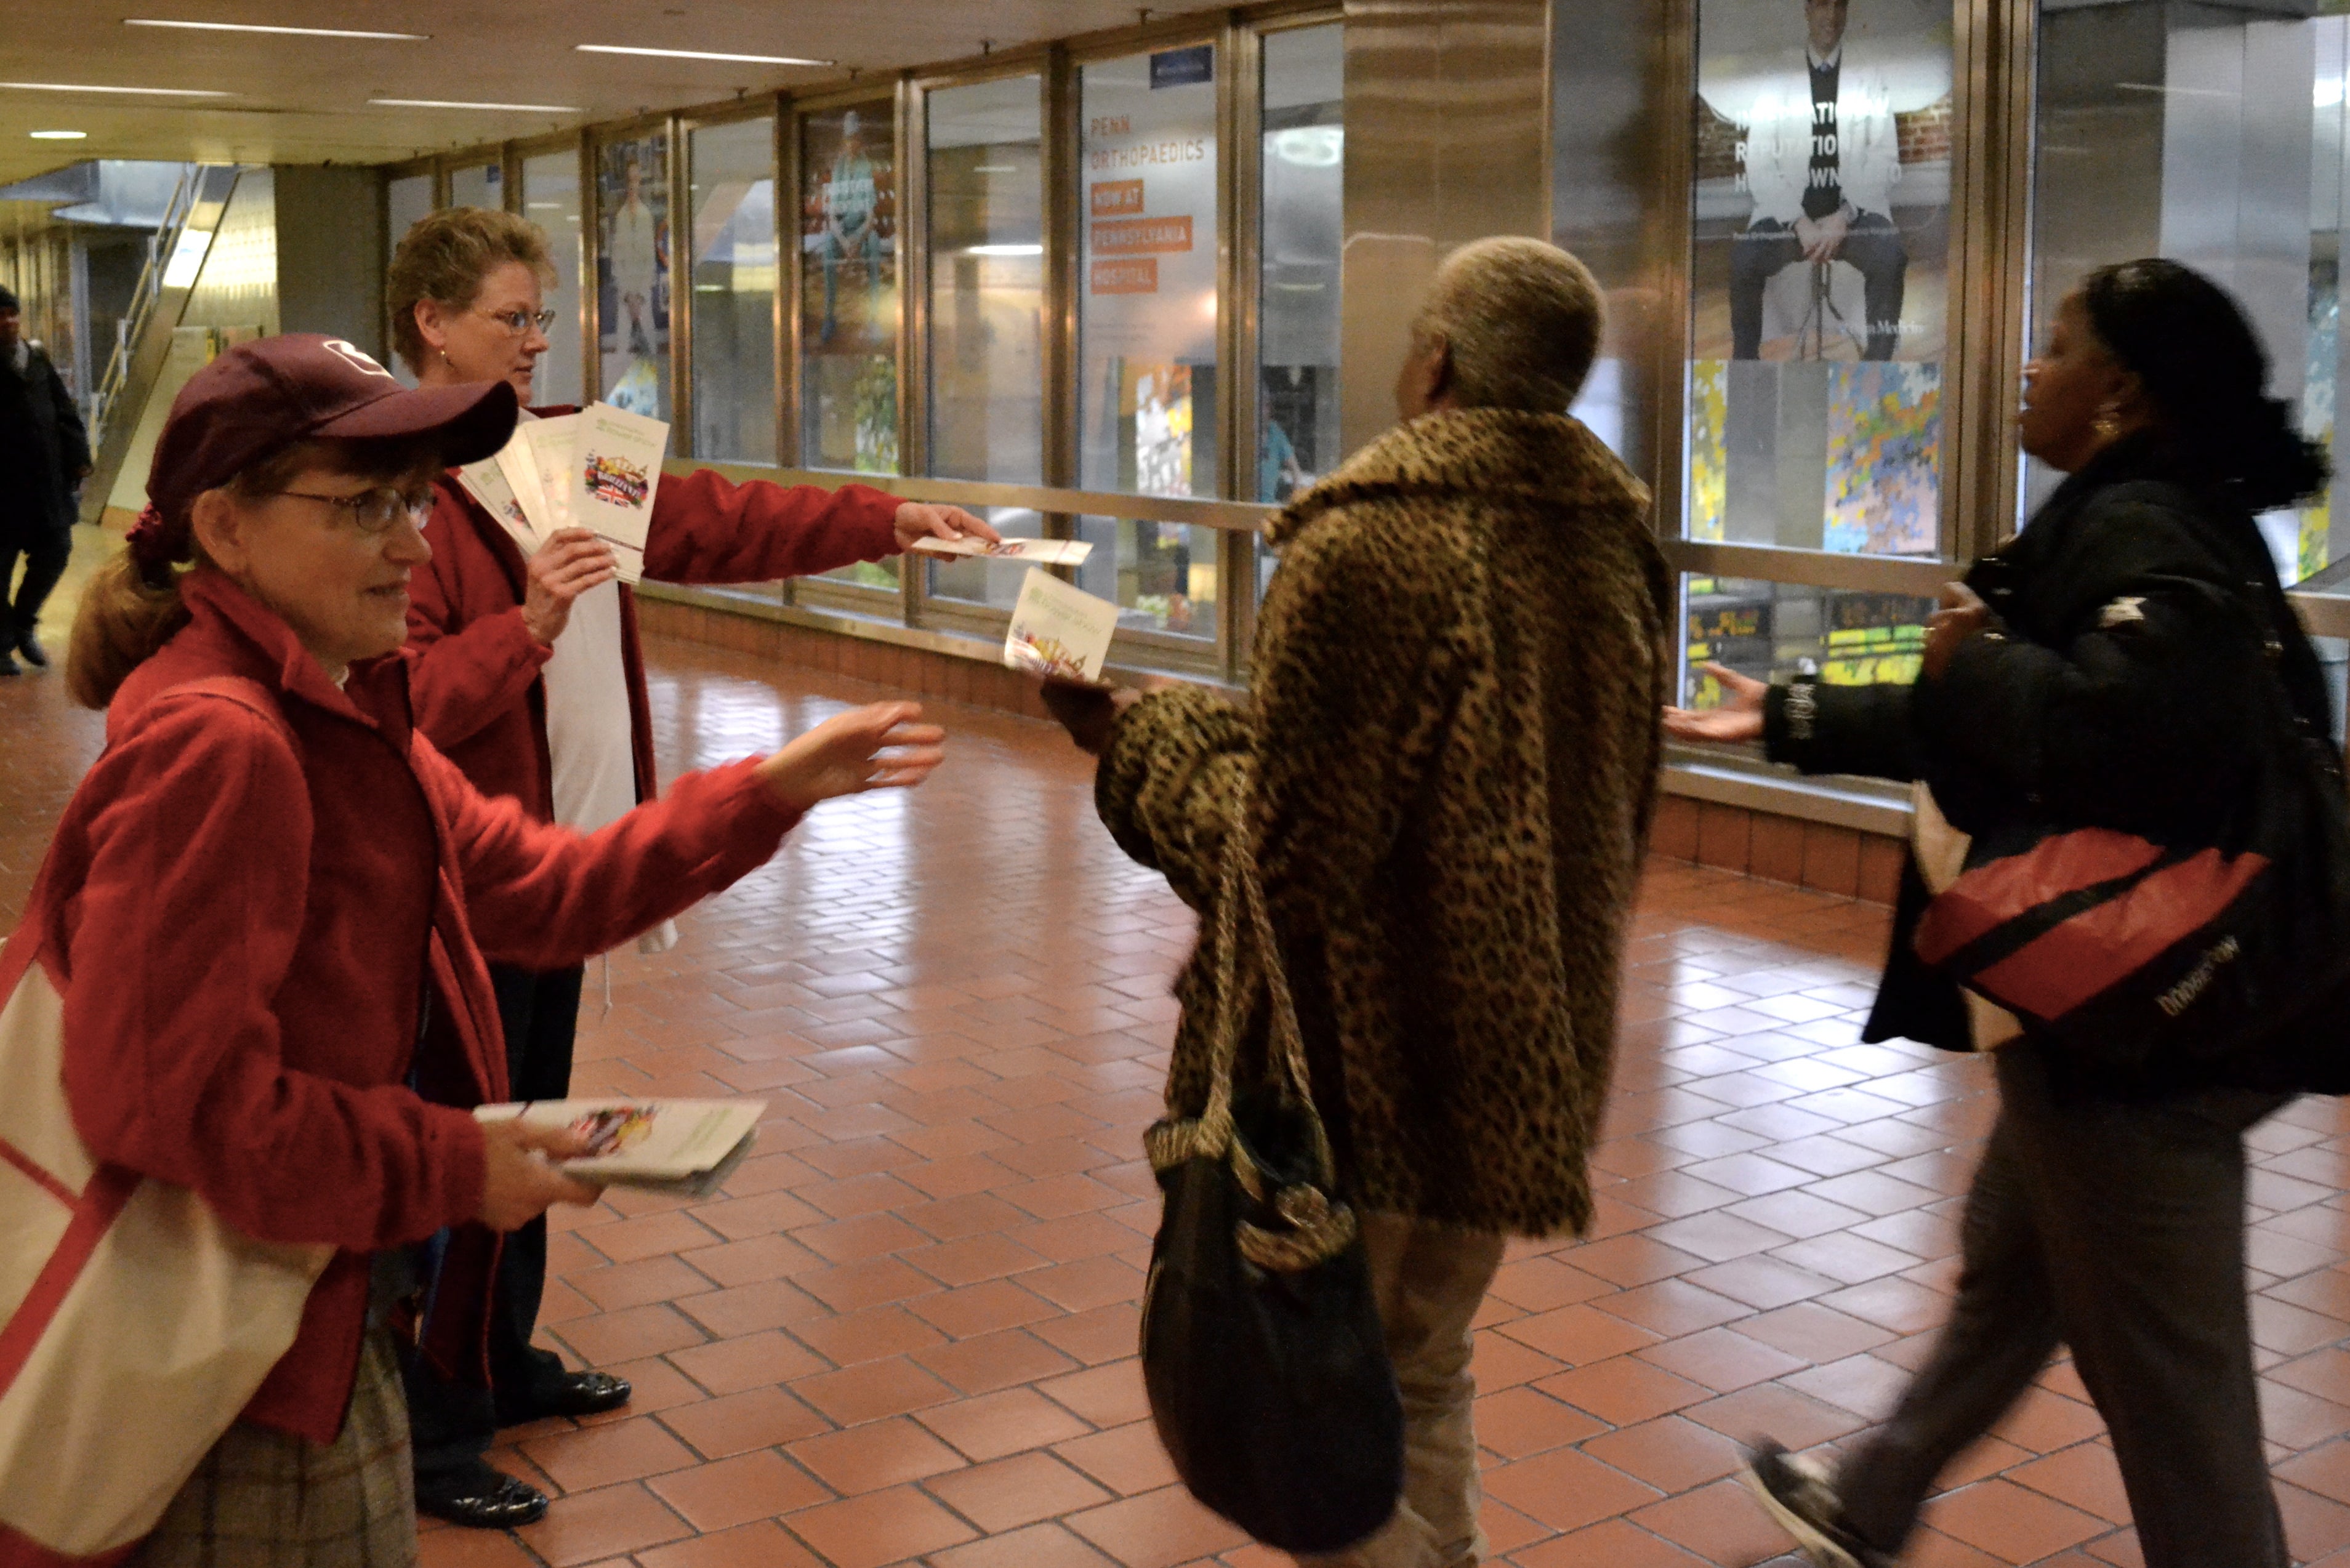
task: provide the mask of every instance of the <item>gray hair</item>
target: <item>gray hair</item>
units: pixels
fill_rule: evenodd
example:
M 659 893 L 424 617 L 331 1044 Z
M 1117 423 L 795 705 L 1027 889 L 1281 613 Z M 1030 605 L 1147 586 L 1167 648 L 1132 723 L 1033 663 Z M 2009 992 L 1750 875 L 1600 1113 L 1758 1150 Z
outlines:
M 1531 412 L 1564 413 L 1577 397 L 1597 354 L 1605 327 L 1605 305 L 1598 285 L 1584 264 L 1565 251 L 1532 238 L 1495 237 L 1472 243 L 1453 252 L 1442 264 L 1413 327 L 1416 342 L 1441 337 L 1451 347 L 1451 393 L 1458 407 L 1507 409 Z

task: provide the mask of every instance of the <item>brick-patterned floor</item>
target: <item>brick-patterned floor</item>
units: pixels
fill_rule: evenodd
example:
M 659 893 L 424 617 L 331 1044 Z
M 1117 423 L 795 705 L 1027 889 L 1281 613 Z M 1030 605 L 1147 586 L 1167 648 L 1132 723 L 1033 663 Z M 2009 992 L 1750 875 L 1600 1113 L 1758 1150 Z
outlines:
M 546 1331 L 574 1355 L 635 1379 L 637 1402 L 613 1417 L 520 1429 L 496 1458 L 557 1495 L 548 1520 L 513 1537 L 431 1529 L 427 1568 L 629 1563 L 648 1567 L 1156 1568 L 1277 1563 L 1184 1498 L 1149 1434 L 1133 1356 L 1139 1286 L 1156 1208 L 1137 1137 L 1152 1115 L 1172 1010 L 1164 990 L 1190 940 L 1187 912 L 1111 846 L 1090 812 L 1087 770 L 1054 730 L 976 710 L 949 710 L 955 757 L 925 791 L 827 806 L 771 867 L 691 915 L 672 954 L 611 960 L 609 1012 L 593 971 L 578 1072 L 582 1090 L 761 1094 L 773 1103 L 759 1153 L 717 1201 L 687 1205 L 617 1193 L 596 1210 L 562 1211 Z M 1518 1245 L 1481 1321 L 1478 1371 L 1494 1555 L 1521 1568 L 1761 1563 L 1783 1548 L 1731 1480 L 1733 1438 L 1767 1430 L 1797 1446 L 1832 1445 L 1864 1426 L 1921 1357 L 1951 1282 L 1954 1214 L 1991 1106 L 1981 1064 L 1855 1040 L 1885 930 L 1883 909 L 1662 862 L 1648 876 L 1631 963 L 1618 1080 L 1598 1168 L 1601 1223 L 1586 1241 Z M 2343 1207 L 2346 1124 L 2333 1102 L 2303 1102 L 2258 1130 L 2252 1261 L 2267 1415 L 2292 1538 L 2302 1559 L 2350 1565 L 2350 1282 Z M 1950 1480 L 1911 1561 L 1920 1565 L 2137 1563 L 2116 1471 L 2078 1382 L 2062 1366 Z M 653 697 L 664 763 L 677 769 L 757 749 L 873 690 L 680 643 L 655 644 Z M 0 685 L 0 921 L 12 917 L 45 829 L 96 742 L 46 677 Z

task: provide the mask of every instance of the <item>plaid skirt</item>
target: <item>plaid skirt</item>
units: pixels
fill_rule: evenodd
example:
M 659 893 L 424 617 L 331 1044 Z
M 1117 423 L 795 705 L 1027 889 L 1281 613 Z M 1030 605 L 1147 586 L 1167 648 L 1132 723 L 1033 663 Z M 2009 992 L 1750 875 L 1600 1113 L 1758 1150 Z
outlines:
M 130 1558 L 124 1568 L 413 1568 L 419 1558 L 409 1426 L 393 1342 L 385 1330 L 370 1327 L 363 1343 L 356 1386 L 343 1430 L 328 1447 L 240 1422 L 217 1443 L 170 1505 L 156 1530 Z

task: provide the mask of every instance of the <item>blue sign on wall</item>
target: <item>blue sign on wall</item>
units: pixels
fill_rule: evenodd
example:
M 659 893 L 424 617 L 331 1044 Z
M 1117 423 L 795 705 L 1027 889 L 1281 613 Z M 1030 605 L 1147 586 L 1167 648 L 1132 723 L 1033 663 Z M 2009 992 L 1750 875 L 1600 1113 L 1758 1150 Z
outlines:
M 1214 75 L 1214 46 L 1201 45 L 1195 47 L 1153 53 L 1149 57 L 1150 85 L 1153 89 L 1212 82 Z

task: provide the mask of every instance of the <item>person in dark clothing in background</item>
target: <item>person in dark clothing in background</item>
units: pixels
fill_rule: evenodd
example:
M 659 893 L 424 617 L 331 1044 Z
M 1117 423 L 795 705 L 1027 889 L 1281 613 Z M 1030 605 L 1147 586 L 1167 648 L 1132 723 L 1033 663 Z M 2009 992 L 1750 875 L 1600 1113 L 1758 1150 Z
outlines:
M 19 300 L 9 290 L 0 286 L 0 678 L 21 674 L 16 653 L 38 668 L 50 663 L 35 633 L 42 607 L 62 576 L 69 556 L 78 482 L 91 472 L 91 458 L 83 419 L 46 352 L 23 337 Z M 20 554 L 26 564 L 23 580 L 9 597 Z
M 2047 347 L 2028 370 L 2022 446 L 2069 477 L 2018 537 L 1943 593 L 1915 687 L 1769 686 L 1715 668 L 1730 699 L 1713 712 L 1668 711 L 1668 732 L 1688 739 L 1762 740 L 1772 757 L 1804 769 L 1922 780 L 1952 826 L 1979 835 L 2052 821 L 2143 834 L 2165 844 L 2207 843 L 2255 787 L 2266 683 L 2280 679 L 2297 718 L 2317 734 L 2334 731 L 2323 668 L 2284 595 L 2254 514 L 2322 491 L 2329 465 L 2265 389 L 2267 360 L 2236 302 L 2191 268 L 2153 259 L 2098 270 L 2060 306 Z M 2285 1568 L 2290 1561 L 2263 1450 L 2245 1280 L 2245 1132 L 2303 1088 L 2318 1036 L 2292 1018 L 2223 1062 L 2147 1082 L 2112 1082 L 2074 1054 L 1977 1010 L 1910 945 L 1929 893 L 1914 857 L 1896 909 L 1893 946 L 1865 1039 L 1901 1036 L 1954 1049 L 1994 1045 L 2001 1108 L 1967 1203 L 1958 1296 L 1932 1355 L 1885 1423 L 1853 1445 L 1834 1475 L 1765 1441 L 1752 1454 L 1749 1483 L 1820 1568 L 1889 1563 L 1901 1550 L 1939 1472 L 2022 1397 L 2062 1344 L 2108 1426 L 2147 1568 Z

